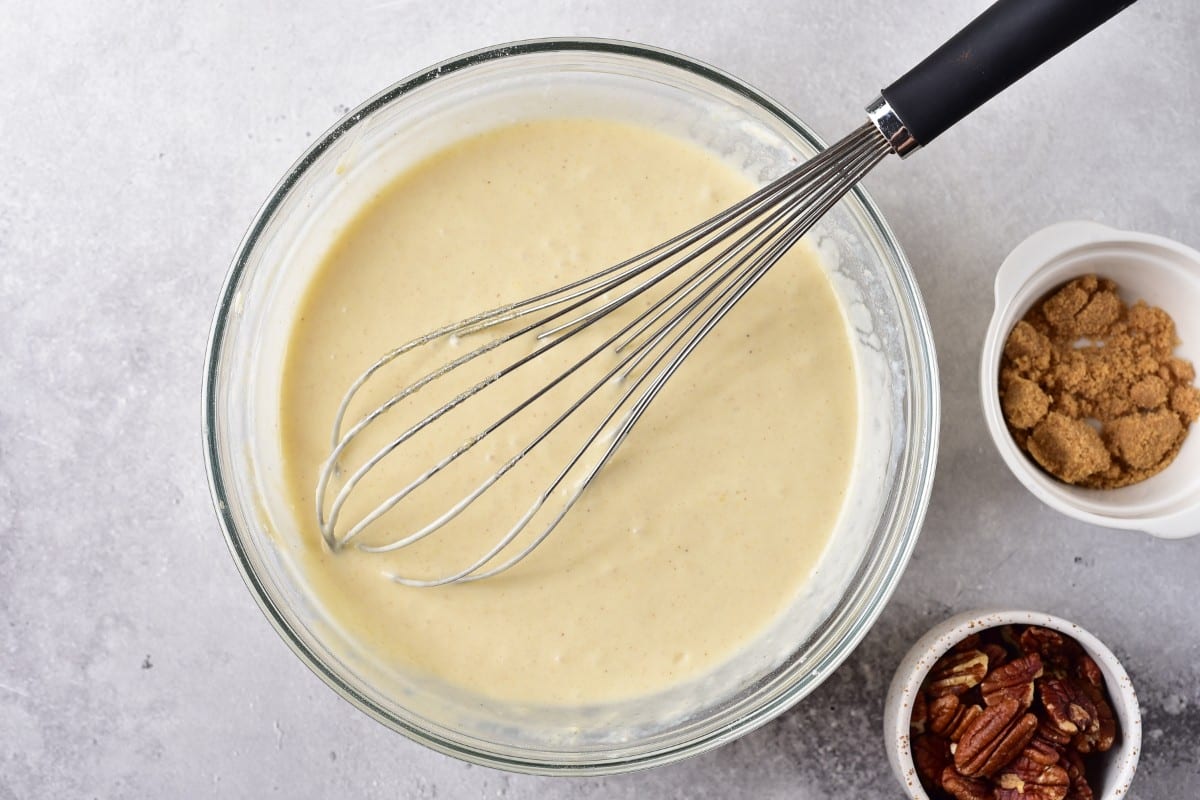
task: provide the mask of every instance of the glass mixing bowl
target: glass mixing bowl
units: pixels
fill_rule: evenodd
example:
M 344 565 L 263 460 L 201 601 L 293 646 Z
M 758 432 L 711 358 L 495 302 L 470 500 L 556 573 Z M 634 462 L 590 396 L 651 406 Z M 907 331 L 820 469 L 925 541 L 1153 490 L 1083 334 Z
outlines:
M 362 650 L 326 615 L 291 558 L 299 533 L 281 487 L 278 417 L 283 355 L 298 300 L 327 247 L 363 202 L 409 166 L 453 141 L 501 125 L 538 117 L 595 116 L 637 123 L 698 143 L 760 183 L 777 176 L 823 146 L 801 121 L 767 97 L 734 78 L 683 56 L 623 42 L 588 40 L 538 40 L 468 53 L 401 82 L 359 106 L 319 139 L 285 175 L 254 220 L 234 260 L 214 319 L 205 370 L 204 431 L 211 492 L 232 553 L 252 593 L 288 645 L 337 692 L 384 724 L 439 751 L 488 766 L 533 773 L 612 773 L 666 763 L 711 749 L 772 719 L 807 695 L 846 658 L 877 617 L 906 565 L 926 509 L 934 470 L 939 410 L 935 357 L 928 321 L 909 266 L 874 204 L 861 189 L 854 189 L 809 236 L 822 254 L 848 319 L 857 363 L 860 419 L 853 477 L 840 519 L 812 580 L 793 605 L 763 636 L 703 679 L 638 700 L 579 708 L 519 706 L 464 694 L 433 679 L 399 673 Z

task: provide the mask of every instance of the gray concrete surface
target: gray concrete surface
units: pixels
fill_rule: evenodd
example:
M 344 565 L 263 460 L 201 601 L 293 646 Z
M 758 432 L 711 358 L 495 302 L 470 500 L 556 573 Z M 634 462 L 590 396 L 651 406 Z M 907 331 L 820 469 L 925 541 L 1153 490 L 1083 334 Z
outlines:
M 1147 739 L 1132 798 L 1200 797 L 1200 539 L 1168 543 L 1076 524 L 1037 504 L 1006 471 L 984 431 L 976 397 L 976 371 L 996 264 L 1028 232 L 1055 221 L 1081 217 L 1200 243 L 1200 10 L 1189 0 L 1146 0 L 909 161 L 884 164 L 867 182 L 915 264 L 930 310 L 941 359 L 945 412 L 938 480 L 917 554 L 884 615 L 846 665 L 799 707 L 739 742 L 677 766 L 609 779 L 542 779 L 501 774 L 436 755 L 382 728 L 333 694 L 290 653 L 260 614 L 233 566 L 209 503 L 199 437 L 201 364 L 209 320 L 229 259 L 258 205 L 292 159 L 350 105 L 428 63 L 489 43 L 532 36 L 576 34 L 630 38 L 690 53 L 764 88 L 832 138 L 851 129 L 875 91 L 982 8 L 985 0 L 722 2 L 435 2 L 86 3 L 0 1 L 0 675 L 0 798 L 136 797 L 887 798 L 900 796 L 885 763 L 880 731 L 884 687 L 905 648 L 929 625 L 953 611 L 985 604 L 1034 607 L 1073 618 L 1103 637 L 1123 659 L 1142 698 Z

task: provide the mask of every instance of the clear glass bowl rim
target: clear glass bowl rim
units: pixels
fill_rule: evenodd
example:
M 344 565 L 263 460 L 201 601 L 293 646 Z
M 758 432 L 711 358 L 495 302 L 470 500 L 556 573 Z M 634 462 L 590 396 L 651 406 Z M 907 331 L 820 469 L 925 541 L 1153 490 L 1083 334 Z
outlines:
M 901 492 L 899 518 L 907 524 L 892 532 L 891 560 L 869 589 L 862 614 L 849 622 L 844 635 L 823 661 L 784 692 L 709 733 L 629 758 L 598 758 L 586 761 L 545 758 L 519 758 L 469 747 L 397 718 L 355 689 L 308 647 L 283 616 L 253 565 L 228 504 L 229 495 L 220 466 L 216 399 L 226 327 L 251 254 L 287 195 L 320 156 L 361 121 L 392 101 L 442 77 L 494 60 L 539 53 L 568 52 L 607 54 L 641 59 L 689 72 L 746 98 L 776 117 L 818 150 L 827 146 L 808 126 L 779 103 L 728 73 L 679 53 L 647 45 L 612 39 L 570 37 L 522 40 L 474 50 L 433 65 L 395 83 L 348 112 L 305 151 L 272 190 L 243 237 L 223 285 L 211 327 L 204 367 L 202 432 L 211 497 L 233 559 L 257 603 L 286 644 L 320 678 L 345 699 L 383 725 L 441 753 L 476 764 L 527 774 L 603 775 L 621 773 L 671 763 L 706 752 L 747 733 L 777 717 L 813 690 L 847 658 L 877 619 L 907 565 L 927 509 L 936 460 L 940 414 L 937 365 L 930 323 L 908 261 L 878 208 L 860 184 L 850 190 L 897 270 L 894 275 L 911 328 L 907 331 L 918 363 L 926 368 L 910 380 L 909 421 L 915 433 L 903 461 L 911 481 Z

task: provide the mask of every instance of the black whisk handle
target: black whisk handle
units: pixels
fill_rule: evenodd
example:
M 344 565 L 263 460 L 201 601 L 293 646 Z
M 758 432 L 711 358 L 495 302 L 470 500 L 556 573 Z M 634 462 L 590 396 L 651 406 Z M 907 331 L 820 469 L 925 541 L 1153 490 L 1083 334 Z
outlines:
M 918 145 L 925 145 L 994 96 L 1134 2 L 1131 0 L 999 0 L 914 68 L 883 90 L 881 95 Z

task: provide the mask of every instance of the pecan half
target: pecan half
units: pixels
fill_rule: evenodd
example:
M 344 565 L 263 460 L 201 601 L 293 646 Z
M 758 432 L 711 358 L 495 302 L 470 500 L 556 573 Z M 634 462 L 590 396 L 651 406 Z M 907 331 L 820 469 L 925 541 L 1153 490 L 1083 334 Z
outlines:
M 980 644 L 982 637 L 980 633 L 972 633 L 965 637 L 952 648 L 953 653 L 963 652 L 980 649 Z
M 942 773 L 951 762 L 951 755 L 948 742 L 944 739 L 930 735 L 922 735 L 915 738 L 912 742 L 913 755 L 918 774 L 924 784 L 928 787 L 939 788 Z
M 1106 698 L 1103 677 L 1097 665 L 1089 656 L 1083 655 L 1076 663 L 1076 670 L 1080 677 L 1075 683 L 1095 707 L 1097 722 L 1093 727 L 1081 732 L 1076 738 L 1076 747 L 1081 753 L 1105 752 L 1113 746 L 1116 736 L 1116 722 L 1112 708 Z
M 990 777 L 1020 754 L 1033 738 L 1038 725 L 1037 717 L 1030 713 L 1021 714 L 1022 708 L 1016 700 L 1006 699 L 985 709 L 966 730 L 953 750 L 955 765 L 960 773 L 969 777 Z
M 1072 735 L 1082 732 L 1096 732 L 1099 728 L 1098 709 L 1079 684 L 1069 679 L 1047 677 L 1038 682 L 1040 696 L 1049 721 L 1061 732 Z
M 981 682 L 988 672 L 988 660 L 986 655 L 978 650 L 968 650 L 949 654 L 938 661 L 930 672 L 927 685 L 930 697 L 937 698 L 949 695 L 961 695 Z
M 1045 742 L 1051 745 L 1061 752 L 1071 743 L 1072 735 L 1061 731 L 1052 723 L 1048 720 L 1042 720 L 1039 725 L 1036 735 L 1037 739 Z
M 1024 654 L 1038 653 L 1048 669 L 1055 672 L 1065 670 L 1073 659 L 1082 650 L 1074 640 L 1065 637 L 1056 631 L 1038 626 L 1029 626 L 1019 634 L 1018 643 L 1021 650 Z
M 963 776 L 952 766 L 947 766 L 942 774 L 941 779 L 942 788 L 957 800 L 994 800 L 994 794 L 991 784 L 985 780 Z
M 1062 752 L 1059 747 L 1035 735 L 1033 739 L 1020 756 L 1032 762 L 1047 766 L 1057 764 L 1062 757 Z
M 1066 770 L 1057 764 L 1042 764 L 1022 756 L 1016 760 L 999 775 L 996 781 L 995 800 L 1065 800 L 1069 787 L 1069 780 Z
M 929 728 L 932 733 L 942 736 L 953 742 L 959 741 L 965 731 L 980 715 L 983 709 L 977 705 L 964 706 L 956 695 L 947 695 L 938 698 L 929 704 Z
M 1106 700 L 1101 696 L 1092 697 L 1097 713 L 1095 725 L 1089 729 L 1078 734 L 1074 741 L 1076 749 L 1081 753 L 1106 752 L 1113 746 L 1116 738 L 1116 723 L 1112 709 Z
M 1017 700 L 1023 709 L 1029 708 L 1034 698 L 1034 681 L 1043 676 L 1043 666 L 1040 656 L 1035 652 L 1012 661 L 992 670 L 981 683 L 981 692 L 986 705 L 991 706 L 1006 698 Z
M 1094 800 L 1094 794 L 1086 779 L 1084 763 L 1080 754 L 1073 750 L 1067 752 L 1058 764 L 1067 772 L 1070 785 L 1066 800 Z
M 1094 660 L 1088 654 L 1083 654 L 1077 660 L 1075 666 L 1075 675 L 1079 678 L 1081 682 L 1096 688 L 1103 688 L 1104 682 L 1102 672 Z
M 1064 638 L 1058 632 L 1048 628 L 1032 625 L 1025 628 L 1018 636 L 1018 643 L 1022 650 L 1026 654 L 1035 652 L 1044 656 L 1058 653 L 1064 649 Z
M 993 642 L 984 645 L 981 649 L 989 659 L 989 667 L 994 669 L 1002 665 L 1008 661 L 1010 657 L 1009 651 L 1003 645 Z
M 924 690 L 918 690 L 914 699 L 912 711 L 910 719 L 910 728 L 913 733 L 920 734 L 925 733 L 928 721 L 928 704 Z
M 1072 783 L 1065 800 L 1094 800 L 1095 796 L 1091 788 L 1083 778 L 1077 783 Z

